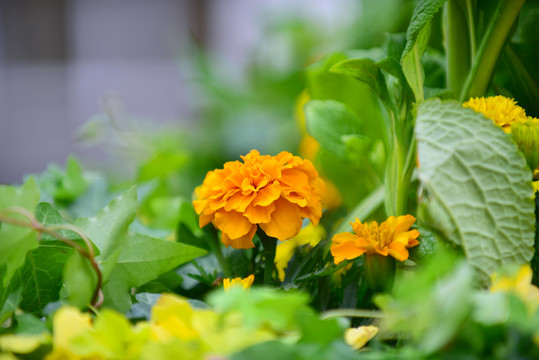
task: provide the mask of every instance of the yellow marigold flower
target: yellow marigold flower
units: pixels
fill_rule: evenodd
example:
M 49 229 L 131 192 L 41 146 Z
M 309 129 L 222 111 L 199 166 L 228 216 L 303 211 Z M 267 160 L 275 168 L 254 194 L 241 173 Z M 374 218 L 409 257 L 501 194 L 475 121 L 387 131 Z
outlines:
M 279 281 L 284 281 L 285 275 L 285 270 L 287 267 L 290 260 L 298 247 L 308 244 L 313 247 L 316 246 L 325 235 L 325 230 L 321 225 L 315 226 L 310 224 L 303 228 L 302 228 L 298 235 L 293 238 L 283 242 L 279 242 L 276 248 L 276 252 L 274 260 L 278 275 Z
M 471 98 L 468 102 L 464 102 L 463 106 L 481 113 L 486 117 L 492 120 L 506 132 L 511 133 L 511 123 L 516 122 L 524 121 L 527 119 L 525 110 L 516 104 L 516 102 L 512 99 L 507 98 L 503 96 L 494 96 L 492 97 Z
M 362 326 L 355 328 L 350 328 L 346 330 L 344 336 L 345 342 L 355 350 L 359 350 L 378 333 L 378 327 L 370 325 L 368 326 Z
M 376 221 L 369 223 L 362 223 L 356 218 L 355 222 L 351 224 L 353 228 L 354 234 L 345 232 L 337 234 L 332 238 L 331 252 L 334 258 L 336 265 L 345 259 L 349 260 L 361 256 L 364 252 L 368 255 L 378 254 L 384 256 L 390 255 L 401 262 L 408 259 L 409 253 L 407 249 L 419 244 L 417 238 L 420 233 L 416 230 L 408 231 L 416 219 L 410 215 L 395 217 L 393 215 L 379 225 Z
M 224 168 L 211 171 L 207 174 L 203 184 L 195 189 L 196 198 L 193 202 L 196 212 L 200 215 L 198 224 L 202 227 L 211 222 L 220 230 L 222 243 L 238 249 L 254 248 L 252 241 L 258 225 L 269 236 L 284 241 L 297 235 L 301 228 L 303 218 L 309 218 L 313 224 L 317 225 L 322 213 L 321 199 L 325 191 L 325 186 L 311 162 L 284 151 L 275 156 L 263 155 L 253 149 L 249 154 L 242 156 L 243 162 L 233 161 L 225 163 Z
M 242 286 L 244 290 L 245 289 L 249 289 L 253 283 L 254 281 L 254 275 L 252 274 L 247 277 L 242 279 L 238 277 L 233 279 L 225 278 L 223 281 L 223 285 L 225 290 L 227 290 L 231 287 L 236 286 Z

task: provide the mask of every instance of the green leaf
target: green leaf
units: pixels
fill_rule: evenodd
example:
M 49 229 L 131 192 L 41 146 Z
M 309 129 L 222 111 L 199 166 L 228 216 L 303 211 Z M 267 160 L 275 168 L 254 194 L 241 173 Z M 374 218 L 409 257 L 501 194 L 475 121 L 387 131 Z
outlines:
M 308 131 L 321 145 L 333 153 L 345 159 L 347 150 L 346 145 L 342 137 L 345 135 L 359 134 L 361 122 L 357 115 L 345 105 L 333 100 L 310 100 L 305 107 L 305 111 Z
M 37 234 L 33 230 L 23 227 L 0 222 L 0 287 L 7 287 L 16 270 L 24 264 L 27 252 L 38 246 Z M 0 185 L 0 212 L 11 207 L 18 207 L 26 209 L 33 214 L 38 203 L 40 195 L 39 190 L 33 178 L 31 176 L 21 187 L 17 187 Z M 21 221 L 29 221 L 23 216 L 11 213 L 5 213 L 5 215 Z
M 419 105 L 416 123 L 416 132 L 420 165 L 419 176 L 423 189 L 419 214 L 425 224 L 437 231 L 454 244 L 461 247 L 469 261 L 482 275 L 484 279 L 501 267 L 515 263 L 519 264 L 529 262 L 533 255 L 535 217 L 530 172 L 523 157 L 509 137 L 490 120 L 472 110 L 464 108 L 457 102 L 432 99 Z
M 23 299 L 20 305 L 21 309 L 30 312 L 39 312 L 47 303 L 59 300 L 59 294 L 62 284 L 62 277 L 64 265 L 68 258 L 72 255 L 73 249 L 68 245 L 48 234 L 42 234 L 41 240 L 38 247 L 29 252 L 24 266 L 21 271 L 21 278 L 23 282 Z M 54 207 L 47 203 L 38 203 L 36 210 L 36 219 L 46 226 L 61 224 L 65 223 L 65 221 Z M 79 237 L 72 232 L 59 229 L 58 234 L 72 240 L 76 239 Z
M 206 250 L 184 244 L 154 238 L 141 234 L 130 233 L 127 238 L 126 244 L 123 246 L 116 265 L 110 275 L 110 285 L 105 286 L 104 291 L 105 297 L 105 301 L 116 301 L 115 307 L 121 311 L 126 311 L 130 306 L 128 294 L 130 288 L 140 286 L 156 278 L 160 275 L 180 265 L 200 256 L 207 254 Z M 123 299 L 113 299 L 119 297 Z
M 351 59 L 342 61 L 334 65 L 330 70 L 332 72 L 353 77 L 353 78 L 366 84 L 378 95 L 386 107 L 392 109 L 393 105 L 390 98 L 384 78 L 375 61 L 369 58 L 362 58 L 360 59 Z
M 83 176 L 83 171 L 78 161 L 74 157 L 70 156 L 66 162 L 65 175 L 60 177 L 59 185 L 53 193 L 53 196 L 56 201 L 66 202 L 70 202 L 74 200 L 86 190 L 87 183 Z
M 72 305 L 81 308 L 85 308 L 91 301 L 97 285 L 97 278 L 94 270 L 87 259 L 75 251 L 74 251 L 65 264 L 65 267 L 63 273 L 63 278 L 67 294 L 67 302 Z
M 113 200 L 94 217 L 78 219 L 76 223 L 97 247 L 100 251 L 100 255 L 96 259 L 100 265 L 104 280 L 106 280 L 110 272 L 115 265 L 120 252 L 126 240 L 128 226 L 134 220 L 137 206 L 137 196 L 136 187 L 132 187 L 120 196 Z
M 420 0 L 414 10 L 410 24 L 407 31 L 407 42 L 402 57 L 401 62 L 404 74 L 416 98 L 416 102 L 424 100 L 423 89 L 424 74 L 421 62 L 421 58 L 427 47 L 429 38 L 431 21 L 434 16 L 444 4 L 446 0 Z

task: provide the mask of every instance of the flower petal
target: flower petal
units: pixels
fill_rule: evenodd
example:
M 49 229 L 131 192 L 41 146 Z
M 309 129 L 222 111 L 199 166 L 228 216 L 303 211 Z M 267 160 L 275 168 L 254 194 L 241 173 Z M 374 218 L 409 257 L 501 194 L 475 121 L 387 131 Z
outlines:
M 271 216 L 271 220 L 267 223 L 261 223 L 260 226 L 267 235 L 282 240 L 286 240 L 298 234 L 302 226 L 302 219 L 297 205 L 293 204 L 282 198 L 274 202 L 276 207 Z
M 354 234 L 345 232 L 337 234 L 332 238 L 332 244 L 330 250 L 334 258 L 335 265 L 345 260 L 350 260 L 358 257 L 362 255 L 366 250 L 356 245 L 356 241 L 359 238 Z
M 251 223 L 256 224 L 263 223 L 267 223 L 271 220 L 271 216 L 274 211 L 276 207 L 275 204 L 271 204 L 268 206 L 254 206 L 252 203 L 246 210 L 243 215 L 248 218 Z
M 252 225 L 251 229 L 249 230 L 247 234 L 237 238 L 231 239 L 226 233 L 222 232 L 221 237 L 221 242 L 226 246 L 231 246 L 236 249 L 247 249 L 255 247 L 252 241 L 257 229 L 257 225 Z
M 236 239 L 247 234 L 251 229 L 252 225 L 246 217 L 239 213 L 234 211 L 220 211 L 215 214 L 214 225 L 220 230 L 224 233 L 226 233 L 228 237 L 232 239 Z

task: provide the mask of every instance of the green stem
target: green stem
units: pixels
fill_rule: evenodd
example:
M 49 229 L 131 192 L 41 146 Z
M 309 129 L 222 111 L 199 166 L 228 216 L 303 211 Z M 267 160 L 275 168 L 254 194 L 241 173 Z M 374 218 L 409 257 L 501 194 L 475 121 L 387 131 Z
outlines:
M 495 66 L 511 29 L 520 11 L 526 0 L 506 0 L 499 2 L 493 17 L 490 22 L 479 48 L 476 58 L 475 58 L 460 97 L 461 103 L 471 97 L 483 96 L 486 92 L 492 76 Z
M 472 0 L 465 0 L 466 10 L 466 15 L 468 27 L 469 35 L 470 47 L 470 51 L 471 61 L 473 62 L 476 56 L 477 47 L 476 46 L 476 38 L 474 18 L 474 7 L 472 4 Z
M 228 262 L 223 255 L 221 248 L 221 244 L 218 237 L 216 230 L 212 227 L 208 227 L 203 229 L 204 234 L 209 247 L 211 252 L 216 256 L 217 260 L 225 278 L 231 277 L 231 274 Z
M 467 19 L 459 0 L 448 0 L 446 8 L 444 21 L 445 29 L 446 54 L 447 68 L 447 84 L 448 88 L 453 90 L 456 94 L 460 94 L 465 82 L 471 65 L 470 56 L 470 45 L 468 42 L 470 36 L 468 32 Z
M 382 313 L 383 312 L 370 310 L 350 309 L 337 309 L 333 310 L 329 310 L 321 314 L 321 319 L 329 319 L 339 317 L 350 317 L 371 318 L 383 318 L 387 317 Z
M 259 228 L 258 234 L 262 244 L 263 248 L 263 254 L 265 266 L 264 275 L 264 285 L 271 285 L 273 281 L 274 263 L 275 256 L 277 243 L 277 239 L 269 236 L 263 231 Z

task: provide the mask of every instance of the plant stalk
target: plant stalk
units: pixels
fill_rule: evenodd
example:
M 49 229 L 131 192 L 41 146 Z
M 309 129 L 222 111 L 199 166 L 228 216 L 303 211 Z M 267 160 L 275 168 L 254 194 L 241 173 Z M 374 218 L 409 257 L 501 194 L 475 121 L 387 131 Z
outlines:
M 484 96 L 488 88 L 496 64 L 512 27 L 520 11 L 526 0 L 505 0 L 499 2 L 493 17 L 490 22 L 479 48 L 477 55 L 473 62 L 472 67 L 468 75 L 463 89 L 460 93 L 460 101 L 463 102 L 472 97 Z
M 263 247 L 263 254 L 265 266 L 264 273 L 264 285 L 271 285 L 273 281 L 274 263 L 275 256 L 277 243 L 278 240 L 274 238 L 269 236 L 263 231 L 259 227 L 258 234 L 260 239 Z

